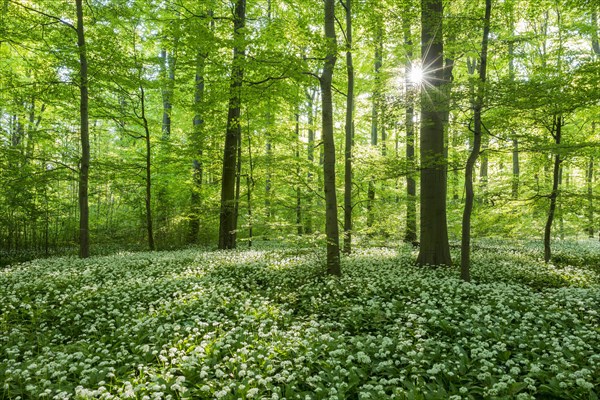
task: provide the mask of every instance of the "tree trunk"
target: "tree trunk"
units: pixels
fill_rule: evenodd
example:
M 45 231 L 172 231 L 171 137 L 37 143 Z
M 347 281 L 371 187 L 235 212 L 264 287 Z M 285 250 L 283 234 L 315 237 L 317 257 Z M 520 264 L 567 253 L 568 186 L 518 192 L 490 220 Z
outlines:
M 600 42 L 598 36 L 598 20 L 597 5 L 596 7 L 592 6 L 593 7 L 591 15 L 592 33 L 592 46 L 594 53 L 596 56 L 600 56 Z
M 309 164 L 309 170 L 307 174 L 307 184 L 310 188 L 313 180 L 313 175 L 310 169 L 313 165 L 314 161 L 315 134 L 313 125 L 314 123 L 313 111 L 314 107 L 314 92 L 308 92 L 307 90 L 306 96 L 308 100 L 308 111 L 307 115 L 308 119 L 308 133 L 307 156 Z M 307 235 L 313 233 L 311 209 L 312 209 L 312 196 L 308 196 L 306 209 L 310 211 L 305 216 L 305 227 L 304 231 Z
M 479 65 L 479 80 L 473 106 L 473 117 L 474 121 L 473 138 L 473 146 L 467 160 L 465 175 L 465 204 L 462 222 L 461 249 L 461 278 L 465 281 L 470 281 L 470 251 L 471 247 L 470 242 L 471 218 L 474 200 L 473 177 L 473 169 L 481 148 L 482 136 L 482 109 L 484 105 L 485 86 L 487 66 L 488 41 L 490 29 L 491 5 L 492 0 L 486 0 L 483 35 L 481 45 L 481 53 Z
M 513 146 L 512 149 L 512 199 L 518 199 L 519 195 L 520 174 L 519 157 L 519 145 L 518 140 L 515 136 L 512 141 Z M 514 42 L 510 41 L 508 44 L 509 62 L 509 77 L 511 84 L 513 83 L 515 78 L 514 57 Z M 514 24 L 511 22 L 511 32 L 514 31 Z M 512 22 L 512 13 L 511 15 L 511 20 Z
M 406 48 L 405 73 L 406 99 L 405 124 L 406 134 L 406 159 L 408 171 L 406 177 L 406 191 L 407 197 L 406 220 L 406 228 L 404 238 L 404 242 L 413 243 L 417 242 L 416 209 L 416 183 L 414 175 L 415 171 L 415 143 L 414 120 L 414 101 L 415 91 L 414 84 L 411 80 L 413 49 L 410 26 L 410 22 L 407 18 L 403 18 L 403 28 L 404 44 Z
M 513 199 L 518 199 L 519 195 L 520 168 L 519 165 L 519 147 L 517 138 L 513 138 L 512 142 L 513 146 L 512 153 L 512 195 Z
M 175 75 L 174 62 L 175 59 L 173 54 L 168 52 L 163 48 L 160 55 L 161 65 L 161 71 L 163 79 L 163 83 L 161 92 L 162 94 L 163 112 L 162 123 L 162 139 L 167 140 L 171 137 L 171 125 L 172 103 L 173 92 Z
M 444 85 L 448 83 L 444 71 L 442 19 L 443 19 L 442 0 L 421 0 L 421 19 L 422 23 L 421 40 L 421 56 L 422 64 L 425 68 L 424 74 L 425 84 L 422 89 L 421 96 L 421 122 L 420 135 L 421 179 L 420 192 L 421 196 L 420 223 L 420 250 L 417 260 L 418 265 L 452 265 L 448 240 L 446 209 L 447 173 L 444 140 L 444 114 L 446 103 Z
M 593 192 L 593 184 L 594 162 L 594 158 L 591 156 L 588 164 L 587 177 L 587 197 L 588 201 L 587 208 L 588 230 L 589 239 L 594 238 L 594 215 Z
M 228 110 L 227 128 L 224 148 L 221 190 L 221 202 L 219 236 L 219 249 L 231 249 L 236 247 L 235 192 L 238 145 L 241 134 L 240 116 L 241 112 L 241 91 L 244 72 L 243 64 L 245 56 L 244 33 L 246 0 L 237 0 L 234 13 L 234 37 L 236 41 L 234 46 Z
M 295 124 L 296 142 L 295 151 L 296 171 L 296 175 L 300 178 L 300 145 L 301 141 L 300 132 L 300 115 L 298 109 L 295 115 Z M 303 233 L 302 216 L 302 206 L 301 189 L 299 183 L 296 187 L 296 221 L 297 233 L 300 237 Z
M 143 87 L 140 82 L 141 117 L 145 133 L 146 157 L 145 155 L 146 163 L 145 171 L 146 173 L 146 189 L 145 196 L 146 218 L 148 241 L 149 249 L 154 252 L 155 249 L 154 237 L 153 230 L 153 223 L 151 201 L 152 184 L 151 175 L 151 140 L 148 121 L 146 115 L 145 92 Z
M 79 178 L 79 214 L 80 219 L 79 238 L 79 254 L 80 258 L 85 258 L 89 257 L 89 216 L 88 193 L 89 166 L 90 160 L 88 101 L 88 72 L 87 51 L 85 41 L 82 0 L 76 0 L 77 26 L 78 45 L 80 64 L 80 126 L 81 154 Z
M 346 43 L 347 49 L 346 53 L 347 79 L 347 87 L 345 133 L 345 148 L 344 203 L 344 242 L 343 249 L 345 254 L 350 254 L 352 249 L 352 183 L 353 179 L 352 174 L 352 153 L 353 141 L 354 119 L 353 115 L 354 109 L 354 72 L 352 56 L 352 4 L 353 0 L 346 0 L 345 4 L 346 12 Z
M 237 153 L 236 178 L 235 189 L 235 197 L 234 220 L 234 225 L 236 228 L 233 233 L 234 237 L 234 242 L 238 241 L 237 240 L 237 230 L 239 214 L 240 199 L 241 181 L 242 155 L 242 144 L 241 129 L 238 136 Z
M 248 140 L 248 161 L 249 171 L 246 182 L 247 186 L 247 199 L 248 221 L 248 247 L 252 247 L 253 235 L 252 205 L 251 198 L 251 194 L 254 186 L 253 169 L 252 148 L 251 144 L 250 125 L 248 121 L 248 134 L 247 132 Z
M 201 195 L 203 176 L 203 150 L 204 146 L 203 133 L 203 128 L 204 122 L 201 111 L 204 95 L 205 82 L 204 73 L 207 54 L 199 50 L 196 57 L 195 91 L 194 96 L 194 109 L 195 113 L 193 121 L 193 144 L 195 152 L 198 157 L 192 161 L 193 187 L 191 193 L 190 239 L 189 243 L 196 243 L 198 239 L 200 220 Z
M 324 18 L 325 38 L 327 42 L 327 50 L 322 74 L 320 78 L 322 105 L 323 162 L 326 215 L 327 261 L 327 273 L 334 275 L 340 275 L 339 234 L 337 214 L 337 207 L 335 165 L 335 152 L 333 118 L 332 85 L 333 70 L 336 61 L 337 47 L 335 29 L 335 0 L 324 0 Z
M 488 179 L 488 170 L 489 160 L 487 151 L 488 147 L 488 143 L 487 136 L 482 136 L 481 145 L 481 152 L 480 175 L 480 182 L 482 185 L 484 193 L 487 187 Z
M 556 146 L 557 146 L 554 158 L 553 179 L 552 190 L 549 197 L 550 201 L 550 205 L 544 233 L 544 259 L 547 264 L 551 259 L 551 249 L 550 245 L 551 237 L 551 230 L 556 208 L 557 199 L 559 194 L 559 190 L 558 188 L 560 179 L 561 163 L 562 161 L 558 147 L 560 146 L 561 142 L 562 124 L 563 126 L 562 116 L 555 116 L 553 123 L 553 130 L 551 133 L 555 141 Z
M 381 82 L 380 71 L 382 64 L 382 27 L 378 26 L 375 41 L 374 73 L 375 75 L 374 89 L 372 103 L 371 146 L 376 147 L 378 143 L 379 114 L 381 90 Z M 367 202 L 367 227 L 371 228 L 374 222 L 374 215 L 373 211 L 376 193 L 375 192 L 375 182 L 372 176 L 368 183 Z

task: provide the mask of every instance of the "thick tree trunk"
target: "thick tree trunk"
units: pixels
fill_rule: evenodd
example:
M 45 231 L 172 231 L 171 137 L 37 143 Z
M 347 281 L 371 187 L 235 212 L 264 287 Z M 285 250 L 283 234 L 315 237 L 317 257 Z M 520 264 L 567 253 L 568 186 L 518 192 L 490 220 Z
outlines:
M 320 80 L 322 104 L 322 123 L 324 184 L 326 215 L 327 261 L 327 273 L 340 276 L 339 232 L 337 214 L 337 206 L 335 164 L 335 152 L 333 118 L 332 85 L 333 70 L 336 61 L 337 47 L 335 31 L 335 0 L 324 0 L 324 17 L 325 37 L 328 46 L 322 73 Z
M 79 178 L 79 214 L 80 219 L 79 236 L 79 254 L 80 258 L 85 258 L 89 257 L 89 216 L 88 193 L 88 187 L 90 156 L 88 104 L 88 72 L 87 51 L 85 41 L 82 0 L 76 0 L 77 26 L 78 45 L 80 64 L 80 126 L 81 154 Z
M 241 134 L 240 116 L 241 112 L 241 92 L 244 69 L 245 48 L 244 43 L 245 38 L 243 30 L 245 26 L 245 14 L 246 0 L 237 0 L 234 13 L 234 35 L 236 42 L 234 46 L 230 88 L 227 127 L 224 150 L 221 189 L 221 202 L 219 236 L 219 249 L 231 249 L 236 247 L 235 191 L 238 145 Z
M 412 62 L 413 53 L 412 46 L 413 46 L 410 29 L 410 23 L 408 19 L 403 19 L 403 28 L 404 44 L 406 48 L 405 73 L 406 99 L 405 124 L 406 134 L 406 159 L 408 170 L 406 177 L 406 191 L 407 197 L 406 220 L 406 228 L 404 238 L 404 242 L 413 243 L 417 242 L 416 195 L 416 183 L 414 175 L 415 171 L 415 143 L 414 120 L 414 97 L 415 95 L 414 84 L 411 80 Z
M 559 195 L 559 189 L 560 175 L 562 159 L 561 159 L 558 147 L 561 143 L 561 137 L 563 121 L 561 116 L 555 116 L 554 118 L 552 135 L 555 141 L 557 148 L 554 157 L 553 177 L 552 190 L 549 197 L 550 203 L 547 220 L 544 233 L 544 259 L 547 264 L 551 259 L 551 233 L 552 225 L 555 214 L 557 199 Z
M 354 70 L 352 56 L 352 4 L 353 0 L 346 0 L 345 4 L 346 12 L 346 44 L 347 48 L 346 55 L 347 77 L 347 87 L 345 133 L 345 148 L 344 203 L 344 241 L 343 252 L 350 255 L 352 248 L 352 184 L 353 179 L 352 174 L 352 153 L 353 141 L 354 119 L 353 115 L 354 109 Z
M 424 77 L 426 84 L 422 87 L 421 98 L 421 117 L 420 140 L 421 171 L 420 248 L 417 264 L 422 265 L 452 265 L 448 240 L 446 209 L 447 170 L 445 153 L 444 132 L 444 121 L 446 102 L 444 85 L 448 83 L 444 70 L 443 32 L 442 25 L 443 15 L 442 0 L 421 0 L 421 19 L 422 23 L 421 40 L 421 53 L 422 65 L 425 66 Z
M 479 80 L 476 91 L 473 107 L 473 117 L 474 121 L 473 138 L 473 146 L 467 160 L 465 175 L 465 204 L 462 222 L 461 249 L 461 278 L 465 281 L 470 281 L 470 262 L 471 240 L 470 232 L 471 230 L 471 218 L 474 200 L 473 177 L 473 169 L 481 148 L 482 142 L 482 109 L 484 105 L 484 96 L 487 68 L 488 38 L 489 38 L 491 10 L 492 0 L 486 0 L 483 35 L 481 45 L 481 54 L 479 64 Z

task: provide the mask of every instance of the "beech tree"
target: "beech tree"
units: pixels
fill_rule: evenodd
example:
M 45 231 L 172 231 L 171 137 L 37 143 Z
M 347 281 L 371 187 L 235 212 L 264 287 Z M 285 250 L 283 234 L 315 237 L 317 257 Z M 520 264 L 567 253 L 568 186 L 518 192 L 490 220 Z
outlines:
M 335 0 L 324 0 L 324 26 L 326 45 L 326 54 L 322 73 L 320 77 L 322 112 L 322 129 L 324 156 L 323 166 L 326 215 L 327 259 L 327 270 L 329 274 L 341 275 L 340 264 L 339 233 L 337 214 L 337 203 L 335 175 L 335 152 L 333 118 L 332 80 L 337 51 L 337 42 L 335 32 Z
M 471 237 L 499 236 L 542 239 L 545 234 L 553 189 L 555 155 L 561 159 L 550 239 L 597 235 L 598 151 L 597 4 L 578 0 L 562 3 L 509 0 L 494 5 L 485 85 L 480 84 L 480 47 L 483 6 L 452 1 L 443 8 L 439 0 L 416 2 L 344 1 L 336 8 L 338 23 L 327 2 L 327 28 L 323 37 L 323 9 L 315 1 L 293 4 L 265 0 L 253 3 L 181 0 L 174 2 L 105 0 L 82 4 L 83 46 L 79 46 L 76 2 L 6 0 L 0 4 L 0 248 L 34 253 L 79 252 L 85 232 L 96 246 L 149 247 L 152 236 L 158 249 L 219 242 L 219 248 L 234 248 L 239 241 L 319 244 L 327 248 L 331 272 L 339 262 L 338 231 L 343 225 L 343 248 L 349 252 L 367 243 L 383 244 L 403 240 L 420 246 L 418 261 L 422 265 L 451 263 L 448 241 L 460 241 L 464 206 L 472 204 Z M 461 189 L 472 182 L 462 172 L 475 141 L 468 128 L 476 130 L 472 106 L 478 103 L 479 86 L 486 86 L 480 139 L 487 139 L 487 175 L 484 159 L 472 161 L 474 198 Z M 560 145 L 554 138 L 553 117 L 561 119 Z M 446 202 L 447 173 L 452 173 L 452 198 Z M 386 152 L 387 136 L 395 138 L 396 152 Z M 86 126 L 83 94 L 89 87 Z M 138 30 L 135 47 L 130 41 L 134 25 Z M 81 58 L 90 59 L 86 79 Z M 337 197 L 344 195 L 339 221 Z M 87 212 L 83 204 L 87 178 Z
M 485 88 L 487 69 L 487 59 L 492 1 L 486 0 L 485 7 L 483 34 L 481 45 L 481 52 L 479 64 L 479 74 L 473 108 L 473 142 L 471 151 L 467 160 L 465 172 L 465 204 L 462 223 L 461 250 L 461 278 L 465 281 L 470 281 L 471 219 L 474 198 L 473 179 L 473 168 L 481 150 L 482 132 L 482 113 L 484 105 Z
M 237 166 L 240 161 L 238 155 L 241 138 L 241 90 L 244 73 L 245 39 L 244 29 L 245 23 L 246 0 L 237 0 L 234 12 L 234 38 L 235 42 L 233 54 L 229 100 L 229 108 L 227 120 L 227 127 L 223 157 L 223 167 L 221 187 L 221 203 L 219 237 L 219 249 L 231 249 L 236 247 L 236 203 L 238 199 L 235 194 L 237 170 Z
M 86 43 L 85 38 L 83 12 L 82 0 L 76 0 L 77 28 L 77 44 L 79 52 L 79 57 L 80 65 L 79 69 L 80 77 L 79 85 L 80 91 L 80 124 L 81 154 L 79 180 L 79 200 L 80 222 L 80 236 L 79 241 L 80 249 L 79 254 L 80 258 L 88 258 L 90 253 L 89 246 L 89 220 L 88 187 L 90 156 L 88 102 L 88 67 Z
M 420 195 L 420 248 L 417 263 L 421 265 L 451 265 L 451 261 L 448 238 L 446 210 L 446 189 L 447 185 L 446 160 L 444 145 L 444 116 L 446 101 L 446 94 L 444 86 L 448 83 L 444 68 L 443 23 L 443 8 L 441 0 L 421 0 L 421 61 L 423 68 L 424 83 L 421 94 L 421 117 L 420 138 L 421 176 Z

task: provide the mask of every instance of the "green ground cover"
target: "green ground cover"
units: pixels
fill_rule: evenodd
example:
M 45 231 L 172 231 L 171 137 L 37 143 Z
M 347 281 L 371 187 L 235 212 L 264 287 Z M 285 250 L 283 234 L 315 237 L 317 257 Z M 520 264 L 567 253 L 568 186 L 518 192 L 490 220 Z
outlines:
M 225 252 L 193 250 L 150 253 L 122 253 L 83 260 L 57 257 L 14 265 L 0 271 L 0 398 L 16 398 L 262 399 L 418 399 L 541 398 L 596 399 L 600 386 L 600 246 L 597 241 L 557 244 L 555 265 L 542 264 L 539 244 L 507 244 L 489 241 L 480 245 L 473 254 L 473 283 L 460 282 L 457 268 L 419 268 L 412 265 L 415 256 L 411 247 L 361 249 L 343 260 L 343 276 L 339 279 L 324 276 L 320 250 L 293 247 Z

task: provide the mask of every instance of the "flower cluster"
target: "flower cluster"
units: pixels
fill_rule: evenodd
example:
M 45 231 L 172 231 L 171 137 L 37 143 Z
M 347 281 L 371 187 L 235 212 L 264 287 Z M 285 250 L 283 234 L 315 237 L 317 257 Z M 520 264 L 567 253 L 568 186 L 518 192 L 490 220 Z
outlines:
M 334 279 L 323 274 L 323 262 L 314 251 L 290 248 L 224 252 L 192 250 L 154 253 L 124 253 L 88 259 L 54 258 L 17 265 L 0 271 L 0 392 L 4 398 L 107 399 L 343 399 L 420 398 L 426 392 L 428 398 L 589 398 L 600 385 L 600 295 L 597 265 L 547 266 L 535 259 L 533 252 L 479 251 L 474 254 L 473 283 L 460 282 L 456 268 L 419 268 L 412 265 L 414 255 L 408 247 L 393 249 L 365 249 L 343 259 L 343 277 Z

